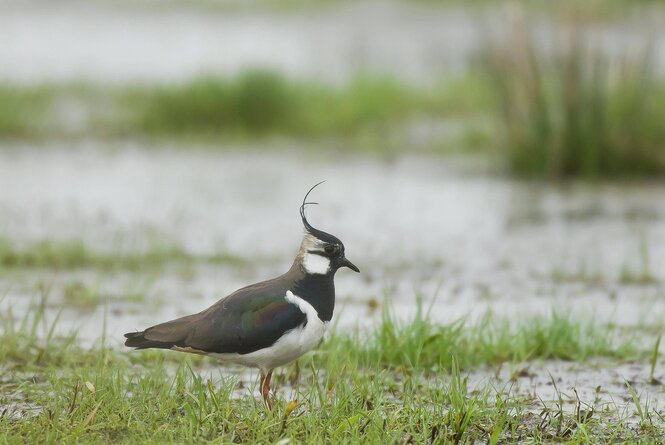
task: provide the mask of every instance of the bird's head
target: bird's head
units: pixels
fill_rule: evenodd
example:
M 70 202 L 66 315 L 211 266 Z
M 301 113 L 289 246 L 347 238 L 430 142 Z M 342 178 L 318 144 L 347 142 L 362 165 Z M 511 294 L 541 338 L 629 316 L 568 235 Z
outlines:
M 300 214 L 306 232 L 300 250 L 302 266 L 307 274 L 320 274 L 322 275 L 333 274 L 341 267 L 347 267 L 359 273 L 359 269 L 345 257 L 345 249 L 343 243 L 336 237 L 330 234 L 315 228 L 307 221 L 305 214 L 305 206 L 312 204 L 318 204 L 313 202 L 306 202 L 311 191 L 323 182 L 319 182 L 310 189 L 305 196 L 302 204 L 300 208 Z

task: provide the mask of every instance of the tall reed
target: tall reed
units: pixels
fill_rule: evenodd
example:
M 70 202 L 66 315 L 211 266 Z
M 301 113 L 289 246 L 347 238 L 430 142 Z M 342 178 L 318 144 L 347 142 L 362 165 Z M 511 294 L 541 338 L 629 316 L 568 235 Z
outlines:
M 496 110 L 500 128 L 499 146 L 510 170 L 517 175 L 558 179 L 569 177 L 599 178 L 628 177 L 653 177 L 665 173 L 665 84 L 657 75 L 653 67 L 651 53 L 646 43 L 643 50 L 635 53 L 610 54 L 609 48 L 593 37 L 593 33 L 575 20 L 552 32 L 550 38 L 539 42 L 534 29 L 520 13 L 513 17 L 513 31 L 504 37 L 489 36 L 479 58 L 496 94 Z

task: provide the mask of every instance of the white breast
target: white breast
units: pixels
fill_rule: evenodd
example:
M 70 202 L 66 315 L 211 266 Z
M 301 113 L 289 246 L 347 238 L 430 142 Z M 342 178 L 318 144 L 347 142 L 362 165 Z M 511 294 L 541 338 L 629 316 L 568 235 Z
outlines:
M 311 304 L 287 290 L 285 297 L 286 301 L 297 306 L 306 315 L 307 321 L 306 325 L 288 331 L 271 346 L 247 354 L 227 353 L 216 353 L 210 355 L 219 359 L 246 366 L 259 368 L 263 370 L 268 370 L 288 363 L 296 359 L 317 345 L 321 340 L 328 326 L 328 322 L 322 322 L 319 318 L 315 309 Z

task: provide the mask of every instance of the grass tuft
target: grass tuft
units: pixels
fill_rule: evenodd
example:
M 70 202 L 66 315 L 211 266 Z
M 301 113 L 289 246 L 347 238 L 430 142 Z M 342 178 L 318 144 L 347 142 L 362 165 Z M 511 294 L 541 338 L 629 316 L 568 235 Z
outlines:
M 389 77 L 360 75 L 344 86 L 334 87 L 314 81 L 294 81 L 272 71 L 262 70 L 251 70 L 231 78 L 215 77 L 199 78 L 182 84 L 151 88 L 134 88 L 125 92 L 126 108 L 136 110 L 129 131 L 139 134 L 185 136 L 216 136 L 228 134 L 244 137 L 271 134 L 311 137 L 352 135 L 367 129 L 386 129 L 387 125 L 417 114 L 437 114 L 454 109 L 452 102 L 460 103 L 463 108 L 472 107 L 477 98 L 466 98 L 453 94 L 454 86 L 434 88 L 430 90 L 412 87 Z
M 386 144 L 399 145 L 406 135 L 413 120 L 435 121 L 453 117 L 472 116 L 491 105 L 485 80 L 474 74 L 441 80 L 432 86 L 414 86 L 386 75 L 359 74 L 344 84 L 335 86 L 316 80 L 292 79 L 272 70 L 254 69 L 231 76 L 211 76 L 196 78 L 177 84 L 106 87 L 84 84 L 56 84 L 41 86 L 0 85 L 0 128 L 0 138 L 63 138 L 78 138 L 90 136 L 105 138 L 127 137 L 178 138 L 208 141 L 222 139 L 240 140 L 278 136 L 331 139 L 350 139 L 357 142 L 359 147 L 386 150 Z
M 501 147 L 511 171 L 522 176 L 553 178 L 580 177 L 591 179 L 606 177 L 652 177 L 665 174 L 665 127 L 661 123 L 665 110 L 665 83 L 655 75 L 651 62 L 651 53 L 646 50 L 638 56 L 630 55 L 611 57 L 599 47 L 598 42 L 591 41 L 584 29 L 578 23 L 570 23 L 567 31 L 554 36 L 554 48 L 544 49 L 536 45 L 535 32 L 526 26 L 524 17 L 515 21 L 514 32 L 506 39 L 489 39 L 481 58 L 498 98 L 497 118 L 501 125 Z
M 134 251 L 100 252 L 93 250 L 82 241 L 77 239 L 63 241 L 43 240 L 18 249 L 9 240 L 0 238 L 0 266 L 4 268 L 22 269 L 41 268 L 49 268 L 63 270 L 85 268 L 95 268 L 105 270 L 147 270 L 162 267 L 172 263 L 191 263 L 197 261 L 207 262 L 215 264 L 224 264 L 239 265 L 244 264 L 244 260 L 234 255 L 222 252 L 200 257 L 194 256 L 178 246 L 155 244 L 144 250 Z
M 9 85 L 0 85 L 0 138 L 31 138 L 37 136 L 41 132 L 46 115 L 46 107 L 52 99 L 51 93 L 45 88 L 26 88 Z
M 389 367 L 406 371 L 428 370 L 435 371 L 443 369 L 450 371 L 456 366 L 466 369 L 483 364 L 498 364 L 506 362 L 519 362 L 534 359 L 556 359 L 580 361 L 592 356 L 601 356 L 621 358 L 635 357 L 638 352 L 633 339 L 624 337 L 615 326 L 602 326 L 591 321 L 581 322 L 569 316 L 555 312 L 548 316 L 535 316 L 516 324 L 488 313 L 473 323 L 464 318 L 450 324 L 439 324 L 431 322 L 420 307 L 412 319 L 404 321 L 398 320 L 390 309 L 384 309 L 381 322 L 368 336 L 364 336 L 362 341 L 356 337 L 336 337 L 324 347 L 330 357 L 341 357 L 358 362 L 363 366 Z
M 125 97 L 137 112 L 134 130 L 138 132 L 144 131 L 150 134 L 185 134 L 190 133 L 218 134 L 225 131 L 264 133 L 290 124 L 293 119 L 295 99 L 291 85 L 280 75 L 266 71 L 252 71 L 232 80 L 210 77 L 197 79 L 178 86 L 130 90 Z

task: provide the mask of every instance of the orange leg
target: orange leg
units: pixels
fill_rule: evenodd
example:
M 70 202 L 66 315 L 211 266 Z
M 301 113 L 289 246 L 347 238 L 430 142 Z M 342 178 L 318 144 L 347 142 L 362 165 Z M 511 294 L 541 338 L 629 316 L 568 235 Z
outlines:
M 272 410 L 272 403 L 269 397 L 270 385 L 271 378 L 272 374 L 272 370 L 267 371 L 267 374 L 261 369 L 260 388 L 261 393 L 264 402 L 268 410 Z

